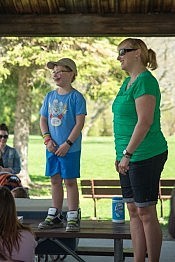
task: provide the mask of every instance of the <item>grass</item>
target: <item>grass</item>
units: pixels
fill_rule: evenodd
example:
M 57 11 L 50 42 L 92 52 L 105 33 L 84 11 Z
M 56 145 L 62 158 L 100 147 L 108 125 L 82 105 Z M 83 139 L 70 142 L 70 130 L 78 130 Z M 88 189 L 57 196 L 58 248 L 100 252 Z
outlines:
M 114 166 L 115 156 L 114 143 L 112 137 L 88 137 L 83 140 L 82 148 L 81 167 L 81 179 L 88 179 L 92 178 L 103 179 L 113 179 L 118 178 L 118 174 L 115 170 Z M 43 144 L 42 138 L 38 136 L 30 136 L 29 145 L 29 149 L 28 168 L 30 177 L 34 185 L 30 189 L 30 197 L 51 197 L 50 186 L 50 180 L 44 176 L 45 168 L 45 147 Z M 175 149 L 175 137 L 168 137 L 169 153 L 169 157 L 162 174 L 162 178 L 170 178 L 174 176 L 175 163 L 174 159 Z M 112 200 L 106 199 L 98 200 L 97 207 L 97 214 L 99 218 L 106 219 L 111 219 L 112 213 Z M 82 218 L 93 218 L 93 199 L 83 199 L 80 192 L 80 204 L 82 211 Z M 169 214 L 169 201 L 164 201 L 164 213 L 165 215 L 164 220 L 162 223 L 166 225 Z M 160 215 L 160 207 L 158 203 L 157 208 Z M 129 219 L 127 211 L 126 212 L 126 220 Z
M 114 143 L 112 137 L 88 137 L 83 140 L 82 150 L 81 165 L 81 179 L 97 178 L 103 179 L 107 178 L 114 179 L 118 175 L 115 170 L 114 166 L 115 156 Z M 28 166 L 29 174 L 33 182 L 36 182 L 40 184 L 48 180 L 44 177 L 45 163 L 45 147 L 43 144 L 42 138 L 38 136 L 30 136 L 29 145 L 29 151 Z M 175 150 L 175 137 L 169 137 L 168 139 L 169 153 L 168 160 L 162 173 L 162 177 L 167 178 L 173 177 L 175 166 L 174 156 Z

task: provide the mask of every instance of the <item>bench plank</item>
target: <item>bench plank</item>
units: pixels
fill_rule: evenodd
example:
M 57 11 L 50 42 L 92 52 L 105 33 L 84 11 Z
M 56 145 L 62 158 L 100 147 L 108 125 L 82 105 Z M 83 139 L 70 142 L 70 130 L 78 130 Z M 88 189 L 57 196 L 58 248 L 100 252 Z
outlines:
M 114 248 L 112 247 L 98 247 L 82 246 L 78 246 L 76 252 L 78 255 L 95 256 L 114 256 Z M 128 257 L 133 257 L 133 249 L 131 248 L 124 248 L 123 251 L 123 258 Z M 148 257 L 147 253 L 146 256 L 147 257 Z
M 104 187 L 100 188 L 94 188 L 93 193 L 93 195 L 97 198 L 106 198 L 116 195 L 121 195 L 121 188 L 107 188 Z M 92 189 L 90 188 L 82 188 L 82 193 L 84 197 L 92 197 Z

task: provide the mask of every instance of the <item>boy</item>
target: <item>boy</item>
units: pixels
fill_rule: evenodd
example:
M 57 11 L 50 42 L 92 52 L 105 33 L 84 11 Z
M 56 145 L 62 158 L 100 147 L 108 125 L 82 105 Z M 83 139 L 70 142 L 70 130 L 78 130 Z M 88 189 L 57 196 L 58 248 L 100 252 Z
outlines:
M 48 62 L 47 67 L 52 70 L 54 80 L 57 86 L 56 90 L 49 92 L 46 96 L 40 111 L 41 116 L 40 119 L 40 126 L 46 148 L 46 176 L 51 177 L 52 199 L 52 207 L 48 209 L 48 214 L 45 220 L 39 224 L 39 229 L 62 227 L 64 226 L 63 219 L 61 213 L 64 194 L 62 182 L 64 181 L 67 192 L 67 199 L 68 207 L 66 231 L 79 231 L 80 220 L 79 199 L 79 195 L 77 183 L 77 179 L 80 175 L 81 137 L 82 139 L 81 131 L 84 125 L 86 110 L 86 102 L 83 96 L 80 92 L 73 88 L 71 84 L 77 75 L 77 68 L 75 62 L 69 58 L 63 58 L 56 62 Z

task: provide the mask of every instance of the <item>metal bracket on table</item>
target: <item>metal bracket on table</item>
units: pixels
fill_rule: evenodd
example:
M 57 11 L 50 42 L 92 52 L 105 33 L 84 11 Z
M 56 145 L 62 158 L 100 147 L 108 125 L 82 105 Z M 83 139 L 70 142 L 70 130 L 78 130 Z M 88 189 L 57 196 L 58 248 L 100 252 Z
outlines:
M 77 261 L 81 262 L 85 262 L 82 258 L 77 255 L 77 253 L 70 248 L 65 245 L 59 240 L 55 238 L 43 238 L 39 240 L 38 243 L 40 243 L 44 241 L 49 240 L 53 241 L 55 243 L 64 250 L 69 254 L 67 255 L 72 255 Z

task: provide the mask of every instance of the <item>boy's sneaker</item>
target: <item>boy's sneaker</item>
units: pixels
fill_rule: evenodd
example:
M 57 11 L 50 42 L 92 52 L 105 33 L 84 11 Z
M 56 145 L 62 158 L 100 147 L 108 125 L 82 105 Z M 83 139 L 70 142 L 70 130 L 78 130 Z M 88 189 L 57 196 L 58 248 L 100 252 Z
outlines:
M 64 225 L 63 216 L 59 213 L 58 212 L 57 208 L 49 208 L 48 210 L 48 214 L 45 220 L 38 225 L 38 228 L 41 229 L 45 229 L 60 228 L 64 227 Z
M 67 214 L 67 221 L 66 232 L 78 232 L 80 229 L 80 220 L 81 218 L 80 209 L 76 210 L 78 211 L 68 211 Z

